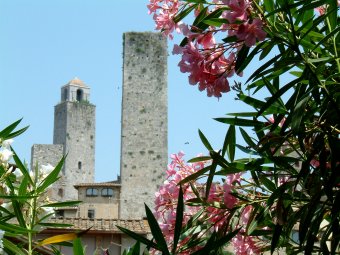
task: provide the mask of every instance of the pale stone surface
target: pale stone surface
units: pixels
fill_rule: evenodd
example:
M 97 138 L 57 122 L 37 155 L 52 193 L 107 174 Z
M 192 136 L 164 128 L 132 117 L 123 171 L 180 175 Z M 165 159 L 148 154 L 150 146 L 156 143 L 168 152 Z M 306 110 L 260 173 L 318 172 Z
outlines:
M 131 32 L 124 34 L 124 41 L 123 45 L 124 49 L 123 80 L 121 153 L 121 194 L 120 217 L 124 219 L 137 219 L 145 216 L 144 202 L 153 209 L 154 194 L 157 189 L 164 179 L 164 175 L 167 164 L 167 61 L 167 43 L 165 37 L 158 33 L 150 33 L 152 32 L 140 33 Z

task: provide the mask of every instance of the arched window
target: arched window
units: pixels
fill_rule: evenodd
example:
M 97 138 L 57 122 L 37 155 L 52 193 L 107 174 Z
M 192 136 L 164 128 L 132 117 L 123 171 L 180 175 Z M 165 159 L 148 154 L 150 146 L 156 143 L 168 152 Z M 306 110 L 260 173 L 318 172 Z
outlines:
M 82 162 L 80 160 L 78 163 L 78 169 L 81 170 L 82 168 Z
M 79 89 L 76 91 L 76 100 L 78 101 L 82 101 L 83 99 L 83 90 Z
M 98 190 L 95 188 L 88 188 L 86 191 L 86 196 L 89 197 L 94 197 L 98 196 Z
M 68 99 L 68 90 L 66 87 L 64 90 L 63 97 L 63 101 L 67 101 Z
M 103 188 L 101 192 L 101 195 L 104 197 L 112 197 L 113 195 L 113 189 L 111 188 Z

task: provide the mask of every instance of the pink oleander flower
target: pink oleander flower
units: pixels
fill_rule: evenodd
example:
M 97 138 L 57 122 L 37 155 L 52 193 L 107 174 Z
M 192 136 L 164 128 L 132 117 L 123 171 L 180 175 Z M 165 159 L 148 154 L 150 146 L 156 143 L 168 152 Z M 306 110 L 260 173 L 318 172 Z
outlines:
M 286 120 L 286 119 L 284 116 L 278 125 L 281 129 L 284 124 Z M 274 122 L 275 124 L 275 120 L 273 116 L 272 115 L 269 119 L 269 123 L 273 124 Z
M 238 234 L 232 239 L 232 243 L 236 255 L 252 255 L 261 254 L 261 250 L 257 244 L 256 240 L 254 237 L 240 234 Z
M 177 184 L 183 179 L 201 169 L 205 166 L 205 162 L 200 162 L 188 164 L 183 160 L 184 154 L 182 151 L 177 154 L 172 154 L 170 157 L 172 161 L 168 166 L 167 173 L 167 178 L 156 193 L 155 196 L 155 210 L 154 214 L 159 223 L 163 233 L 165 237 L 169 244 L 171 243 L 173 237 L 176 219 L 177 200 L 178 198 L 180 186 Z M 184 201 L 191 199 L 196 197 L 192 190 L 191 186 L 187 184 L 182 185 L 183 197 Z M 191 216 L 195 214 L 200 208 L 188 206 L 184 213 L 183 225 L 187 222 Z
M 236 35 L 239 39 L 244 41 L 247 46 L 250 47 L 256 44 L 256 40 L 261 41 L 263 41 L 266 37 L 266 32 L 262 30 L 263 26 L 262 22 L 260 19 L 256 18 L 250 23 L 249 21 L 241 24 L 238 29 L 236 33 Z
M 234 68 L 235 58 L 234 54 L 230 54 L 228 58 L 225 58 L 224 53 L 224 49 L 221 47 L 217 49 L 212 49 L 208 50 L 200 49 L 198 43 L 189 42 L 187 45 L 182 48 L 176 45 L 174 47 L 173 54 L 182 54 L 182 58 L 178 65 L 179 65 L 181 72 L 185 73 L 189 73 L 189 82 L 192 86 L 198 84 L 200 91 L 207 90 L 207 95 L 210 96 L 221 97 L 223 93 L 230 91 L 230 87 L 227 78 L 231 76 L 234 72 Z
M 225 16 L 224 17 L 231 23 L 235 23 L 235 21 L 246 21 L 248 18 L 247 11 L 249 7 L 250 9 L 250 1 L 246 0 L 226 0 L 222 1 L 230 8 L 230 10 L 225 12 Z
M 249 237 L 246 233 L 246 227 L 249 221 L 250 216 L 252 211 L 252 207 L 248 204 L 243 210 L 240 217 L 240 222 L 239 222 L 241 229 L 237 235 L 232 239 L 232 243 L 236 255 L 242 255 L 261 254 L 261 244 L 260 246 L 259 241 L 256 237 L 250 236 Z
M 170 39 L 174 39 L 172 33 L 176 30 L 177 32 L 181 32 L 182 27 L 181 22 L 177 23 L 176 24 L 173 20 L 174 18 L 177 14 L 180 7 L 183 3 L 181 1 L 175 0 L 149 0 L 150 4 L 147 5 L 147 6 L 149 10 L 148 14 L 153 14 L 153 18 L 156 24 L 156 30 L 161 30 L 167 37 L 168 35 Z

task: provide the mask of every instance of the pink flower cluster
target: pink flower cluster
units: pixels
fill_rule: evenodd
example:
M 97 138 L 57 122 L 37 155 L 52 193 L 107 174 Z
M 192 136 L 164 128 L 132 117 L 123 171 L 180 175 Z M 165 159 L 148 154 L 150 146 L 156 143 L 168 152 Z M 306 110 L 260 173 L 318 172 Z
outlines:
M 168 241 L 172 241 L 173 236 L 176 217 L 177 200 L 178 198 L 180 186 L 178 184 L 179 182 L 188 176 L 204 167 L 204 162 L 200 162 L 191 164 L 186 164 L 183 159 L 184 153 L 180 152 L 177 154 L 172 154 L 171 156 L 172 162 L 168 165 L 167 174 L 167 178 L 161 186 L 159 190 L 155 195 L 155 216 L 158 221 L 163 232 Z M 184 202 L 197 196 L 195 196 L 189 184 L 186 184 L 182 186 Z M 194 207 L 188 207 L 184 214 L 183 224 L 185 224 L 190 217 L 196 213 L 198 209 Z
M 260 254 L 261 252 L 261 246 L 259 243 L 259 239 L 258 241 L 256 237 L 246 235 L 246 227 L 249 221 L 250 215 L 251 215 L 252 207 L 248 205 L 243 210 L 241 214 L 239 225 L 239 227 L 242 227 L 240 231 L 232 240 L 232 244 L 237 255 L 243 255 Z
M 172 39 L 172 34 L 175 30 L 187 37 L 188 42 L 185 46 L 181 47 L 177 45 L 174 46 L 173 54 L 179 54 L 183 56 L 179 64 L 181 72 L 189 73 L 189 83 L 192 85 L 198 85 L 200 91 L 207 90 L 207 96 L 221 97 L 223 93 L 230 91 L 228 79 L 235 74 L 236 53 L 241 49 L 244 44 L 249 47 L 255 45 L 257 41 L 265 40 L 266 34 L 263 30 L 263 24 L 262 20 L 255 16 L 252 12 L 251 0 L 213 0 L 209 8 L 208 12 L 213 12 L 220 8 L 228 7 L 228 10 L 223 11 L 220 18 L 228 21 L 219 27 L 210 26 L 204 31 L 194 26 L 190 28 L 181 22 L 175 23 L 173 19 L 187 3 L 179 0 L 151 0 L 148 6 L 150 14 L 154 13 L 153 17 L 156 23 L 156 29 L 161 31 Z M 238 42 L 228 43 L 217 43 L 215 37 L 228 37 L 235 36 Z M 197 9 L 193 12 L 196 16 L 200 13 L 201 9 Z
M 177 201 L 180 187 L 178 183 L 185 178 L 194 173 L 202 169 L 208 162 L 196 162 L 188 165 L 183 159 L 184 153 L 180 152 L 177 154 L 171 154 L 172 162 L 168 165 L 167 174 L 167 178 L 156 194 L 155 203 L 155 216 L 158 221 L 169 246 L 171 246 L 173 239 L 176 217 Z M 228 228 L 230 217 L 230 210 L 234 208 L 239 202 L 237 198 L 231 193 L 237 192 L 237 188 L 241 183 L 241 173 L 227 175 L 223 185 L 216 182 L 212 183 L 207 201 L 209 205 L 205 207 L 205 212 L 203 215 L 215 230 Z M 251 211 L 251 206 L 246 206 L 240 213 L 240 220 L 238 225 L 243 227 L 239 234 L 232 240 L 235 250 L 235 254 L 239 255 L 250 254 L 258 254 L 260 250 L 255 238 L 245 235 L 245 226 L 247 225 Z M 184 224 L 195 214 L 203 207 L 191 206 L 185 206 L 184 217 L 182 224 Z M 197 198 L 189 184 L 182 185 L 184 202 L 186 205 L 189 199 Z M 204 185 L 196 182 L 191 183 L 200 193 L 204 194 Z M 187 240 L 183 240 L 177 245 L 180 247 L 184 245 Z M 181 254 L 189 254 L 193 250 L 180 253 Z M 197 249 L 200 247 L 194 247 Z
M 175 0 L 152 0 L 148 1 L 150 2 L 147 6 L 149 10 L 149 14 L 153 14 L 153 18 L 156 24 L 156 30 L 162 30 L 165 35 L 170 37 L 172 40 L 173 36 L 172 34 L 174 30 L 177 30 L 177 32 L 180 32 L 180 24 L 181 23 L 177 24 L 173 20 L 176 15 L 177 14 L 180 7 L 183 3 L 181 1 Z

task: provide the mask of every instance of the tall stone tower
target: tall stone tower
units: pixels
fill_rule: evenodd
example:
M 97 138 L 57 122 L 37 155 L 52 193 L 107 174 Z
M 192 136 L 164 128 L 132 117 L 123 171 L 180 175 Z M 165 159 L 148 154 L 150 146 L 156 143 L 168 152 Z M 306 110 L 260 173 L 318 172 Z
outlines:
M 121 146 L 121 193 L 120 218 L 125 219 L 139 219 L 145 216 L 144 202 L 151 208 L 153 207 L 154 197 L 155 192 L 164 179 L 164 175 L 167 163 L 167 56 L 167 43 L 165 38 L 161 34 L 149 32 L 143 33 L 130 32 L 124 34 L 123 87 L 122 109 Z
M 80 79 L 75 78 L 61 88 L 61 102 L 55 106 L 54 121 L 54 131 L 53 144 L 58 144 L 63 145 L 63 152 L 67 157 L 62 172 L 62 176 L 58 184 L 58 190 L 59 200 L 77 200 L 78 196 L 77 191 L 74 187 L 75 184 L 82 183 L 90 183 L 94 182 L 95 159 L 95 106 L 89 102 L 90 98 L 90 88 L 83 83 Z

